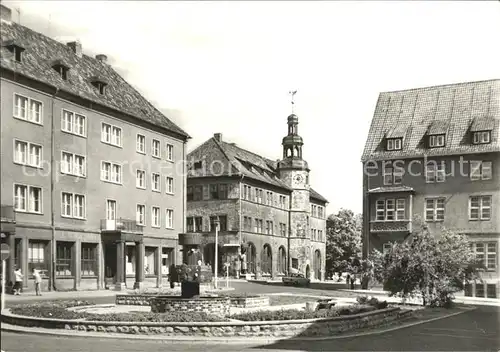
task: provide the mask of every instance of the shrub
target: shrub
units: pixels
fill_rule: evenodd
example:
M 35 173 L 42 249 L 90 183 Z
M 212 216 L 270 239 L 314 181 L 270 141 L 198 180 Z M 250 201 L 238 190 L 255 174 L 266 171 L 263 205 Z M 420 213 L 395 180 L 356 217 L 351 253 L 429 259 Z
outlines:
M 367 304 L 368 302 L 368 297 L 366 296 L 358 296 L 356 299 L 356 301 L 360 304 Z
M 290 309 L 286 310 L 268 311 L 259 311 L 243 313 L 231 316 L 231 318 L 244 321 L 261 321 L 284 320 L 298 320 L 305 319 L 328 318 L 345 315 L 352 315 L 371 311 L 375 310 L 375 307 L 360 305 L 352 305 L 354 306 L 340 307 L 336 307 L 326 310 L 313 311 Z

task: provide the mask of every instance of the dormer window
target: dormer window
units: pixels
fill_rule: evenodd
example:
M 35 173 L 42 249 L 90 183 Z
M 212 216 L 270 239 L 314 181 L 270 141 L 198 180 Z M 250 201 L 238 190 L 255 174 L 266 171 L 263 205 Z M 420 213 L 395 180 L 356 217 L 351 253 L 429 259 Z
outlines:
M 440 134 L 438 135 L 430 135 L 429 138 L 429 147 L 432 148 L 437 148 L 444 147 L 445 145 L 445 134 Z
M 402 148 L 402 138 L 391 138 L 386 140 L 386 150 L 389 151 L 401 150 Z
M 60 60 L 57 60 L 57 61 L 53 63 L 52 68 L 57 72 L 58 72 L 63 80 L 67 80 L 68 76 L 68 72 L 70 68 L 69 66 Z
M 5 46 L 13 55 L 16 62 L 22 62 L 23 55 L 22 55 L 25 49 L 23 47 L 11 40 L 6 42 Z
M 99 94 L 104 95 L 106 92 L 106 87 L 108 83 L 107 83 L 105 79 L 100 77 L 95 76 L 90 79 L 91 84 L 99 91 Z
M 202 168 L 202 161 L 196 161 L 195 163 L 194 161 L 193 168 L 195 170 L 201 170 Z
M 491 143 L 491 131 L 476 131 L 478 132 L 473 132 L 473 144 L 487 144 Z

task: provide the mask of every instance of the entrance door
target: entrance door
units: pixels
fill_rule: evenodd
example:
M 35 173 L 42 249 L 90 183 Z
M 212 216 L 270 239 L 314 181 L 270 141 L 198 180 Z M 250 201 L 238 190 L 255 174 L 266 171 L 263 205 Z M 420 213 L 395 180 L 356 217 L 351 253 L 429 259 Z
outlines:
M 306 278 L 310 278 L 310 268 L 309 263 L 306 267 Z
M 215 273 L 215 244 L 213 243 L 208 243 L 204 248 L 203 258 L 205 263 L 210 265 L 212 269 L 212 272 Z M 218 274 L 223 273 L 224 269 L 224 264 L 222 261 L 223 257 L 222 254 L 222 248 L 223 247 L 219 246 L 218 251 Z
M 317 250 L 315 251 L 314 262 L 314 275 L 316 280 L 320 280 L 321 278 L 321 254 L 319 250 Z
M 108 279 L 113 278 L 113 280 L 116 274 L 117 256 L 116 250 L 117 252 L 116 244 L 110 243 L 105 243 L 104 246 L 104 254 L 105 274 L 105 278 Z

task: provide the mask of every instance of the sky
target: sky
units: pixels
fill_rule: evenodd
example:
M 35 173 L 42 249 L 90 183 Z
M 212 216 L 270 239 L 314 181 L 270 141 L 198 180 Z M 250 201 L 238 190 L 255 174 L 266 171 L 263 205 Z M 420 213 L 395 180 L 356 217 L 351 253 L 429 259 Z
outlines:
M 291 112 L 289 90 L 295 90 L 295 112 L 299 117 L 299 133 L 304 139 L 303 155 L 311 170 L 311 186 L 329 200 L 328 214 L 344 208 L 362 212 L 362 170 L 361 157 L 379 93 L 428 86 L 500 78 L 500 2 L 376 1 L 276 1 L 221 1 L 215 2 L 149 1 L 3 1 L 13 12 L 13 20 L 63 42 L 79 39 L 86 55 L 106 54 L 109 63 L 162 112 L 191 135 L 187 150 L 192 150 L 216 133 L 222 133 L 224 140 L 274 160 L 282 157 L 281 139 L 287 134 L 286 118 Z

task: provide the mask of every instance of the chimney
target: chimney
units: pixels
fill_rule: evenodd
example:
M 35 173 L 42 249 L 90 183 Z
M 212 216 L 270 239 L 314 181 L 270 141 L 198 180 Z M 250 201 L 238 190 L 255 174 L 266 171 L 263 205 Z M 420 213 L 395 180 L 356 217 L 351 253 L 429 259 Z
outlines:
M 214 139 L 219 142 L 222 142 L 222 134 L 220 133 L 215 133 L 214 135 Z
M 78 41 L 75 41 L 67 43 L 67 46 L 75 53 L 77 57 L 81 58 L 82 56 L 82 44 Z
M 0 19 L 3 20 L 10 22 L 12 18 L 11 9 L 1 4 L 0 5 Z
M 99 61 L 103 63 L 107 63 L 107 56 L 103 54 L 97 54 L 95 58 Z

